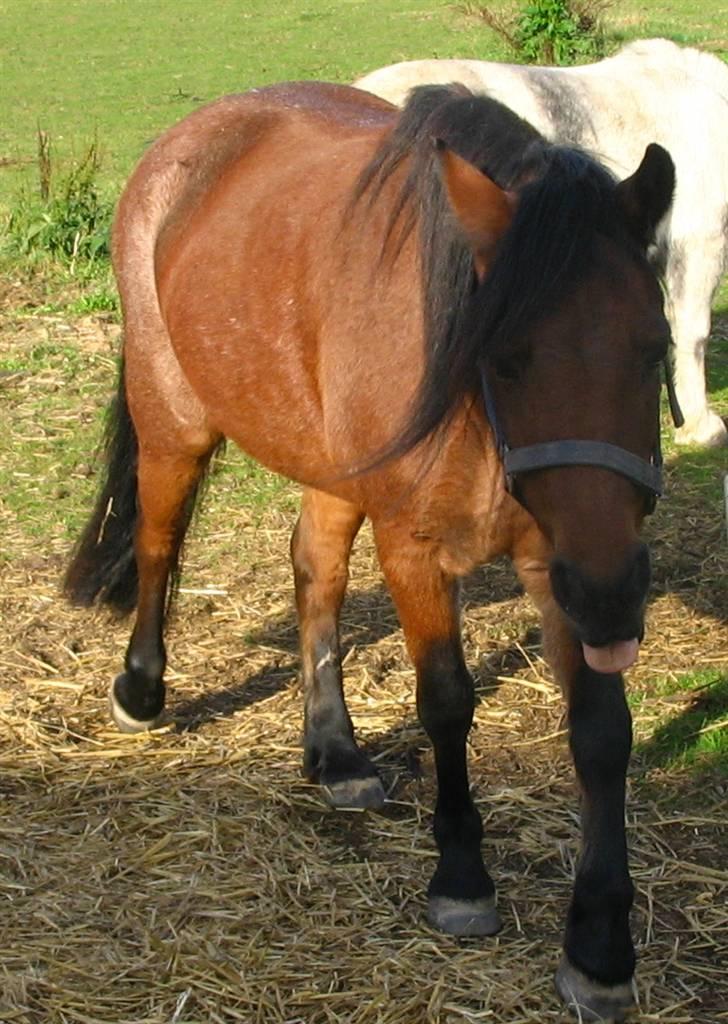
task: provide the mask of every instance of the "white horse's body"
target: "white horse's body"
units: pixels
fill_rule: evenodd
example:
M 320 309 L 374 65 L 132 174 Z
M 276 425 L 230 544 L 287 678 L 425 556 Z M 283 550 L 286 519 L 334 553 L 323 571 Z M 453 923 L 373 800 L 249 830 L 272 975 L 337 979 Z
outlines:
M 467 60 L 428 60 L 405 62 L 380 69 L 356 81 L 355 85 L 401 105 L 412 88 L 421 84 L 461 82 L 475 92 L 486 92 L 514 110 L 550 140 L 579 145 L 591 151 L 621 178 L 635 171 L 649 142 L 658 142 L 671 152 L 677 170 L 677 187 L 672 209 L 661 225 L 656 257 L 664 268 L 676 354 L 676 388 L 686 423 L 676 437 L 681 443 L 720 444 L 728 440 L 725 424 L 707 404 L 704 367 L 705 347 L 710 330 L 710 307 L 728 257 L 728 67 L 715 57 L 659 38 L 629 44 L 612 57 L 594 64 L 569 68 L 549 68 Z

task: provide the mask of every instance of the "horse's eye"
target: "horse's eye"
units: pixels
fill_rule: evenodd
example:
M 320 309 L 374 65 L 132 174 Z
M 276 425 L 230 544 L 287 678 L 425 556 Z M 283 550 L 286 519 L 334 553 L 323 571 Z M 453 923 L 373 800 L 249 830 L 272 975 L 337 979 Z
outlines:
M 514 381 L 518 378 L 520 370 L 520 365 L 513 360 L 501 359 L 494 364 L 495 375 L 500 379 L 507 381 Z
M 493 369 L 497 377 L 503 381 L 514 382 L 523 374 L 527 360 L 527 356 L 525 352 L 511 352 L 507 354 L 500 355 L 493 360 Z

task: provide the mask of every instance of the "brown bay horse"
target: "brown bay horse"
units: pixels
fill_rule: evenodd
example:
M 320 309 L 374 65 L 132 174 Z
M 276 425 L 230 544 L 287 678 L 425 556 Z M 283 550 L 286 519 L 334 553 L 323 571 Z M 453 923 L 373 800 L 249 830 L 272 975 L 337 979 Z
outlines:
M 67 592 L 80 603 L 100 601 L 137 614 L 122 673 L 112 687 L 112 711 L 120 728 L 141 731 L 157 724 L 165 704 L 163 626 L 180 550 L 202 476 L 216 447 L 227 437 L 268 467 L 304 484 L 302 508 L 292 541 L 305 696 L 304 768 L 337 806 L 380 806 L 385 796 L 374 767 L 358 748 L 343 694 L 337 627 L 352 542 L 367 515 L 416 670 L 418 714 L 434 746 L 438 788 L 434 827 L 440 857 L 428 893 L 431 923 L 456 935 L 489 935 L 499 928 L 492 881 L 481 860 L 482 822 L 469 793 L 465 748 L 475 700 L 460 641 L 458 580 L 480 563 L 507 552 L 542 614 L 545 650 L 565 696 L 573 758 L 582 793 L 582 845 L 556 986 L 568 1005 L 587 1019 L 619 1019 L 631 1004 L 635 957 L 628 921 L 633 896 L 624 831 L 625 774 L 632 740 L 621 672 L 636 658 L 649 582 L 649 558 L 637 532 L 659 489 L 659 370 L 669 342 L 661 291 L 644 255 L 656 225 L 669 209 L 675 178 L 667 152 L 651 145 L 635 174 L 620 183 L 584 152 L 547 144 L 531 127 L 495 101 L 442 85 L 417 90 L 403 112 L 355 89 L 306 82 L 227 97 L 194 113 L 163 135 L 143 158 L 120 200 L 112 246 L 124 317 L 123 371 L 110 423 L 105 483 L 66 577 Z

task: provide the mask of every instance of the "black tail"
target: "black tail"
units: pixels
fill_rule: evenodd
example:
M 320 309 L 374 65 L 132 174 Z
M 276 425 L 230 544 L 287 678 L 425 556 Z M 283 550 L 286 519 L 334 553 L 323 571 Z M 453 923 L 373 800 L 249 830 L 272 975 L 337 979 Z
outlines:
M 138 578 L 133 544 L 138 512 L 137 485 L 138 444 L 136 432 L 128 408 L 122 359 L 117 394 L 108 411 L 104 444 L 105 456 L 105 476 L 93 513 L 78 542 L 65 577 L 64 590 L 73 603 L 89 606 L 96 602 L 107 604 L 123 614 L 129 612 L 136 606 Z

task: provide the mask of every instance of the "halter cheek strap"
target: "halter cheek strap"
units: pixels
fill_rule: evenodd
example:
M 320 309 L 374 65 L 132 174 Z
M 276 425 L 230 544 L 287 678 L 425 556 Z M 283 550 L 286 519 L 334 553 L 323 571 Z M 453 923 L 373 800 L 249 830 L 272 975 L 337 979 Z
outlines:
M 515 477 L 537 470 L 569 466 L 595 466 L 619 473 L 646 491 L 648 496 L 648 513 L 653 511 L 657 498 L 663 494 L 662 463 L 659 423 L 655 449 L 649 461 L 625 449 L 607 442 L 588 440 L 563 440 L 542 443 L 511 449 L 506 441 L 497 413 L 485 370 L 481 366 L 483 400 L 486 412 L 504 469 L 508 493 L 514 494 Z M 664 361 L 668 397 L 671 413 L 676 426 L 681 426 L 684 421 L 677 399 L 669 361 Z

